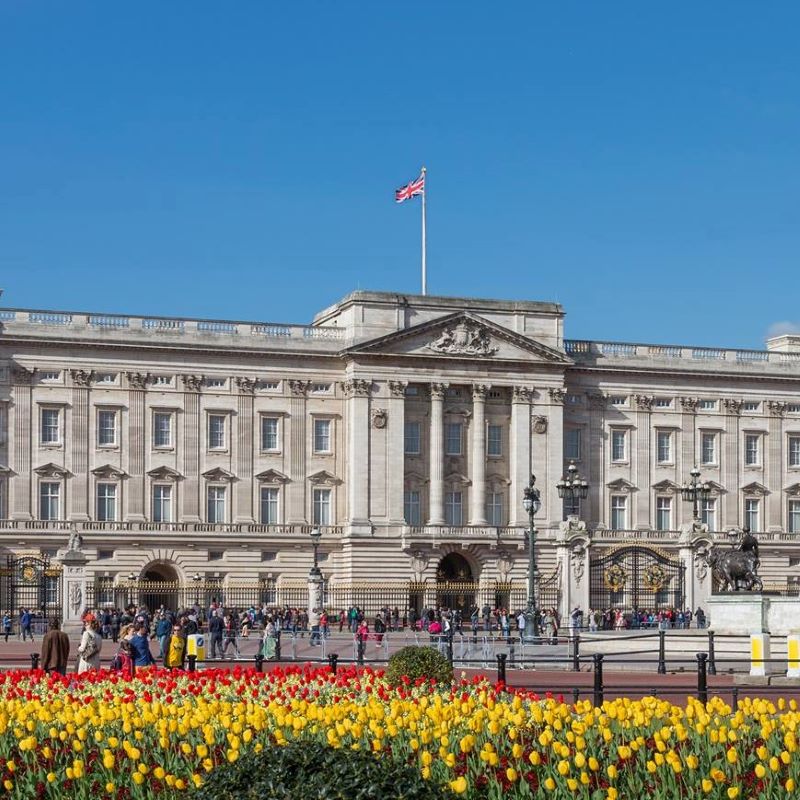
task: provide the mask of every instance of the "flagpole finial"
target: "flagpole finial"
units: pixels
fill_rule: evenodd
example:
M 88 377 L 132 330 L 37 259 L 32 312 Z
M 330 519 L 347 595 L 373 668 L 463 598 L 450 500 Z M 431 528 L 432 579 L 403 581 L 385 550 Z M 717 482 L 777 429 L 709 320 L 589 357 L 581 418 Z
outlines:
M 421 172 L 423 172 L 423 173 L 427 171 L 425 166 L 423 165 L 421 168 Z

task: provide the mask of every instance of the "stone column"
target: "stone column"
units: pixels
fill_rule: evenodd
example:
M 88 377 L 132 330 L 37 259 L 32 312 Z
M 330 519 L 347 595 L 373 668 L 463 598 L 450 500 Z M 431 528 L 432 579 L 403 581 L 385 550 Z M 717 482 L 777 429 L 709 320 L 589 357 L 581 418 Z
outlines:
M 202 376 L 184 375 L 182 379 L 184 386 L 183 415 L 183 433 L 182 470 L 184 478 L 180 493 L 182 504 L 181 522 L 200 522 L 200 438 L 201 434 L 200 409 L 200 392 L 202 384 Z
M 291 395 L 289 417 L 287 421 L 289 430 L 286 438 L 289 443 L 289 477 L 291 482 L 286 486 L 287 500 L 287 516 L 286 520 L 288 524 L 303 524 L 307 523 L 306 510 L 306 418 L 306 397 L 310 385 L 309 381 L 291 380 L 289 384 Z
M 765 444 L 765 465 L 763 484 L 772 488 L 771 494 L 764 499 L 763 531 L 779 531 L 784 529 L 783 516 L 783 485 L 782 476 L 785 462 L 783 442 L 783 418 L 787 403 L 771 401 L 768 405 L 770 415 L 767 440 Z
M 487 524 L 485 507 L 486 487 L 486 444 L 485 403 L 488 386 L 477 384 L 473 386 L 473 417 L 471 493 L 471 504 L 470 525 L 482 526 Z
M 511 526 L 522 526 L 527 527 L 529 522 L 527 513 L 524 509 L 522 503 L 524 489 L 528 484 L 531 472 L 531 403 L 534 388 L 525 386 L 514 386 L 512 391 L 511 412 L 511 428 L 509 436 L 510 446 L 510 495 L 508 503 L 509 509 L 508 519 Z
M 690 472 L 693 468 L 697 459 L 697 452 L 695 448 L 696 412 L 699 402 L 698 398 L 692 397 L 680 397 L 681 412 L 680 449 L 676 451 L 676 482 L 681 485 L 686 481 L 690 480 Z M 673 508 L 673 518 L 678 524 L 673 523 L 673 527 L 678 527 L 683 524 L 687 524 L 692 521 L 692 505 L 682 501 L 680 493 L 675 493 L 673 503 L 678 508 Z M 722 510 L 718 508 L 718 516 Z M 675 443 L 677 449 L 678 442 Z
M 443 465 L 444 435 L 443 429 L 444 403 L 444 395 L 447 385 L 442 383 L 431 383 L 430 387 L 431 409 L 430 442 L 430 483 L 429 516 L 428 525 L 443 525 L 445 521 L 444 516 L 444 494 Z
M 237 426 L 235 471 L 238 479 L 235 483 L 236 502 L 234 523 L 255 523 L 253 503 L 254 427 L 254 396 L 256 381 L 250 378 L 240 377 L 235 380 L 240 392 L 237 401 L 237 420 L 231 419 L 231 429 L 235 422 Z M 230 436 L 233 443 L 233 429 Z
M 65 450 L 65 466 L 73 475 L 67 484 L 70 490 L 69 519 L 77 521 L 85 521 L 89 519 L 89 483 L 88 479 L 89 459 L 89 388 L 93 373 L 82 370 L 70 370 L 72 381 L 71 437 L 70 447 Z
M 146 439 L 145 394 L 147 375 L 128 371 L 127 375 L 129 392 L 128 457 L 127 471 L 130 476 L 126 493 L 127 505 L 126 521 L 145 521 L 148 507 L 146 492 L 145 457 L 147 443 Z
M 32 393 L 31 384 L 34 373 L 16 365 L 11 370 L 13 389 L 12 421 L 13 439 L 11 443 L 11 457 L 8 465 L 13 471 L 9 496 L 9 512 L 12 519 L 27 520 L 38 515 L 38 510 L 32 515 L 31 471 L 32 423 Z
M 347 399 L 347 475 L 348 518 L 351 525 L 369 525 L 369 468 L 370 460 L 369 437 L 369 401 L 372 384 L 372 380 L 351 379 L 341 384 Z
M 635 395 L 636 408 L 636 416 L 635 447 L 631 444 L 632 465 L 633 481 L 639 491 L 631 495 L 631 502 L 634 507 L 630 509 L 631 513 L 630 519 L 632 528 L 649 528 L 654 527 L 652 515 L 651 502 L 652 493 L 651 484 L 652 442 L 655 434 L 651 430 L 651 411 L 654 400 L 654 396 L 644 395 Z
M 611 523 L 607 518 L 609 512 L 606 482 L 606 459 L 604 455 L 610 446 L 604 443 L 605 413 L 607 398 L 601 393 L 587 393 L 587 402 L 589 409 L 588 443 L 582 445 L 582 459 L 588 466 L 585 475 L 590 484 L 588 501 L 584 517 L 589 527 L 593 527 L 604 521 Z
M 739 492 L 740 478 L 739 448 L 741 400 L 728 398 L 722 401 L 723 406 L 727 415 L 725 457 L 725 462 L 721 471 L 721 482 L 727 491 L 723 493 L 718 502 L 722 504 L 724 508 L 718 509 L 717 526 L 719 530 L 726 530 L 743 524 L 743 517 L 740 523 L 740 514 L 744 514 L 740 504 L 740 497 Z
M 390 397 L 387 404 L 387 469 L 386 474 L 388 498 L 387 516 L 390 524 L 404 524 L 404 464 L 405 432 L 404 428 L 405 420 L 405 397 L 406 383 L 399 381 L 389 381 Z

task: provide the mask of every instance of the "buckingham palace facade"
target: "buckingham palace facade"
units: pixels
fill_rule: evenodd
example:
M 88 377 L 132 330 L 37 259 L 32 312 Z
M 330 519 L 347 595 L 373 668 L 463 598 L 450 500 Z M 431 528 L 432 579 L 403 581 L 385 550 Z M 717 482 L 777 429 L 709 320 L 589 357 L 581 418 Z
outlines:
M 363 601 L 385 590 L 394 604 L 524 602 L 528 517 L 521 500 L 532 473 L 541 492 L 535 553 L 541 605 L 572 606 L 701 606 L 712 586 L 704 555 L 715 542 L 728 547 L 729 531 L 747 526 L 759 535 L 764 583 L 775 591 L 793 592 L 800 575 L 800 337 L 779 336 L 757 351 L 564 339 L 564 312 L 559 304 L 402 295 L 359 291 L 317 314 L 309 325 L 4 309 L 0 313 L 0 603 L 6 609 L 69 602 L 61 559 L 69 537 L 78 535 L 86 580 L 96 604 L 132 599 L 140 586 L 225 593 L 244 602 L 290 603 L 301 596 L 312 563 L 311 530 L 320 530 L 319 561 L 332 605 Z M 555 486 L 572 461 L 590 486 L 586 500 L 565 506 Z M 706 489 L 697 514 L 680 492 L 696 466 Z

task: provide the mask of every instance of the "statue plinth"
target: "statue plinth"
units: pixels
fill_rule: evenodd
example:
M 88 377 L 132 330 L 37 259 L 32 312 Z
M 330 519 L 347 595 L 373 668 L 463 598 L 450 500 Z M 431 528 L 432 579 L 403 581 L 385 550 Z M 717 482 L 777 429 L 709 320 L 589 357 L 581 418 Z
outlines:
M 800 598 L 780 596 L 767 596 L 761 593 L 739 592 L 710 595 L 707 604 L 710 622 L 709 627 L 717 633 L 733 635 L 749 635 L 755 633 L 769 633 L 780 636 L 800 632 Z
M 82 615 L 87 604 L 87 586 L 86 565 L 89 561 L 88 556 L 79 549 L 70 548 L 57 551 L 56 560 L 62 564 L 62 605 L 63 609 L 62 630 L 69 634 L 78 633 L 82 630 Z

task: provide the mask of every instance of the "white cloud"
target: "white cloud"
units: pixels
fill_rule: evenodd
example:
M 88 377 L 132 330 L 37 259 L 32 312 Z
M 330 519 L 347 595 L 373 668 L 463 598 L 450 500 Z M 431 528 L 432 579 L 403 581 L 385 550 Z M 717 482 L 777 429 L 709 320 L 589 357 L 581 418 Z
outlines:
M 770 338 L 788 334 L 800 334 L 800 323 L 788 321 L 778 321 L 769 326 L 767 331 L 766 338 Z

